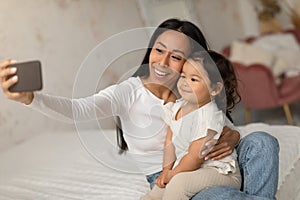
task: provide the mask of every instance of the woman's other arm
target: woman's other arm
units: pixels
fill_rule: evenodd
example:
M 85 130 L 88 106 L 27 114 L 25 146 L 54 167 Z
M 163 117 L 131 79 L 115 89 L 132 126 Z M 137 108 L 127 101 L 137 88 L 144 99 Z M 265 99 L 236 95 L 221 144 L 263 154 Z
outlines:
M 238 143 L 240 139 L 240 133 L 236 130 L 232 129 L 227 126 L 226 125 L 223 129 L 223 130 L 219 139 L 217 140 L 212 140 L 208 141 L 205 145 L 206 149 L 202 151 L 202 155 L 206 155 L 205 160 L 211 159 L 214 160 L 218 160 L 225 157 L 229 155 L 233 152 L 235 147 Z

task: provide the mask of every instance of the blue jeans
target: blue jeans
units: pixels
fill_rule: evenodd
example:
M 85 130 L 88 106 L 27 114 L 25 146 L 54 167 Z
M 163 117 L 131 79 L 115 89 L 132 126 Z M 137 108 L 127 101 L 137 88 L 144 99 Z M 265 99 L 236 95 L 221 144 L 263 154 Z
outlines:
M 155 181 L 158 177 L 162 171 L 157 172 L 155 173 L 150 175 L 146 175 L 146 178 L 150 185 L 150 189 L 152 189 L 155 185 Z
M 254 132 L 242 138 L 237 147 L 238 159 L 243 182 L 241 191 L 231 187 L 221 186 L 210 187 L 200 192 L 193 197 L 192 200 L 263 200 L 274 200 L 276 193 L 278 184 L 279 162 L 279 145 L 276 138 L 264 132 Z M 160 172 L 148 176 L 146 176 L 151 188 L 155 185 L 155 179 L 159 176 Z
M 222 186 L 211 187 L 204 190 L 195 195 L 192 200 L 263 200 L 274 200 L 276 193 L 278 184 L 279 162 L 279 145 L 276 138 L 264 132 L 255 132 L 243 137 L 237 147 L 238 160 L 243 180 L 241 191 L 230 187 Z

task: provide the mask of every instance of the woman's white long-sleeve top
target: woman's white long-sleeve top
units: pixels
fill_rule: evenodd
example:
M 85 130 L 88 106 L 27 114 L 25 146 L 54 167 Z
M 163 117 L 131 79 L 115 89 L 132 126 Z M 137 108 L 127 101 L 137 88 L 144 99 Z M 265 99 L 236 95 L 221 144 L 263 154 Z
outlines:
M 163 107 L 164 101 L 158 98 L 145 88 L 139 77 L 132 77 L 121 83 L 113 85 L 105 89 L 94 95 L 85 98 L 73 99 L 53 96 L 40 93 L 35 93 L 34 99 L 30 106 L 31 107 L 51 117 L 58 119 L 65 119 L 69 121 L 85 121 L 114 116 L 120 117 L 122 124 L 123 133 L 128 146 L 129 152 L 141 170 L 146 174 L 151 174 L 161 170 L 163 155 L 163 146 L 167 130 L 167 126 L 163 119 L 164 114 Z

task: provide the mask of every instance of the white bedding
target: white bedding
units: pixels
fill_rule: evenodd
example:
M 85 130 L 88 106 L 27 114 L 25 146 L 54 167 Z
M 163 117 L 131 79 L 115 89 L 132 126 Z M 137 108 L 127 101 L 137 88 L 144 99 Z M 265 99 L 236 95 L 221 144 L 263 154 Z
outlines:
M 128 173 L 115 170 L 100 163 L 89 154 L 82 145 L 76 132 L 61 132 L 51 133 L 47 132 L 36 136 L 29 140 L 5 151 L 0 153 L 0 199 L 6 200 L 29 199 L 98 199 L 137 199 L 149 190 L 148 185 L 143 175 L 138 173 Z M 271 126 L 264 124 L 251 124 L 247 126 L 240 127 L 242 131 L 251 132 L 254 130 L 264 130 L 272 134 L 278 138 L 281 147 L 280 156 L 280 174 L 277 198 L 293 200 L 300 198 L 300 186 L 298 182 L 300 178 L 300 128 L 292 126 Z M 105 163 L 111 166 L 122 163 L 124 158 L 118 155 L 115 146 L 110 145 L 110 149 L 102 152 Z M 115 142 L 115 130 L 107 130 L 105 134 L 109 134 L 109 141 Z M 99 134 L 99 131 L 87 131 L 88 135 Z M 111 159 L 112 163 L 106 162 L 107 159 Z M 124 164 L 123 170 L 129 167 Z

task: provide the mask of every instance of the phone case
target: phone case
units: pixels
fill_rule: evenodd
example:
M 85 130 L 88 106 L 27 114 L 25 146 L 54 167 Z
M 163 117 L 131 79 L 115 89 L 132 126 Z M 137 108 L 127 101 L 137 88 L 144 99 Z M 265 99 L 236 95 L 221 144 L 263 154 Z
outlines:
M 41 66 L 41 62 L 37 60 L 33 61 L 18 63 L 11 64 L 7 67 L 16 67 L 17 69 L 16 75 L 18 76 L 18 82 L 14 85 L 9 88 L 10 93 L 11 92 L 21 92 L 34 91 L 41 90 L 42 88 L 42 77 Z

